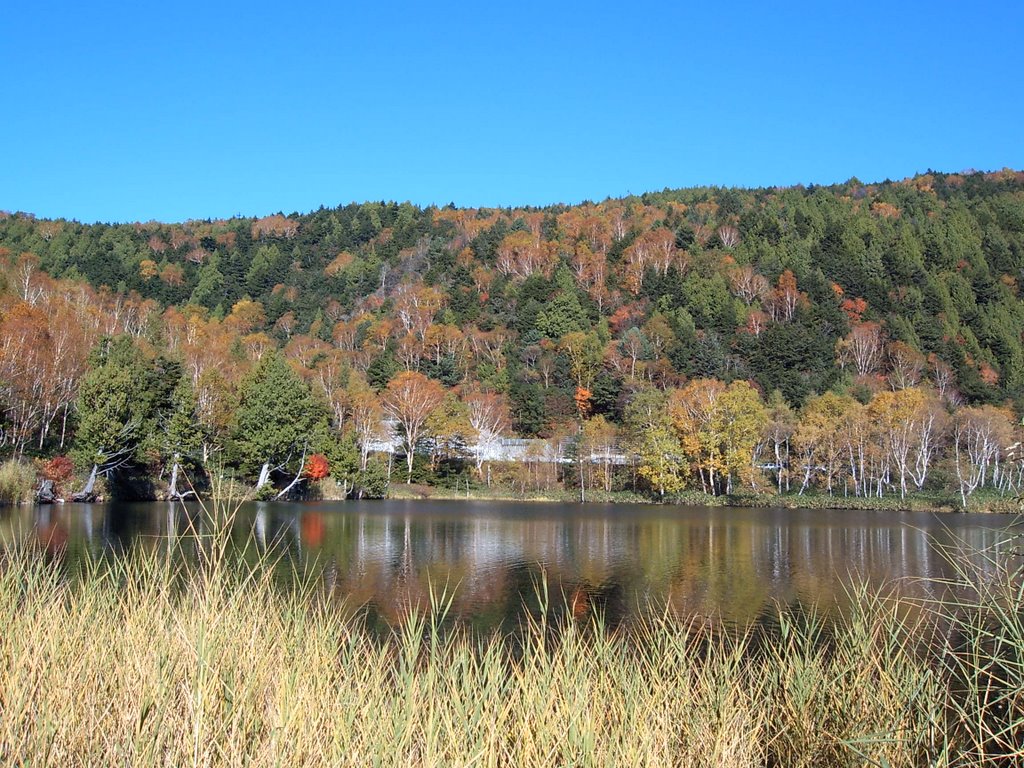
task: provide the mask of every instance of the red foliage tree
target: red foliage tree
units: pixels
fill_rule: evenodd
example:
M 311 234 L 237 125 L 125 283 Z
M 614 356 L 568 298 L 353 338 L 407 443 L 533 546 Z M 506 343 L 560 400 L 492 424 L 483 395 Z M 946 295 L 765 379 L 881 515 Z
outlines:
M 72 460 L 66 456 L 57 456 L 42 463 L 39 467 L 39 475 L 42 479 L 52 481 L 55 487 L 55 491 L 58 495 L 62 494 L 65 489 L 65 484 L 72 478 L 74 470 L 74 465 Z
M 328 476 L 330 469 L 328 460 L 323 454 L 313 454 L 307 458 L 304 470 L 304 476 L 312 480 L 322 480 Z

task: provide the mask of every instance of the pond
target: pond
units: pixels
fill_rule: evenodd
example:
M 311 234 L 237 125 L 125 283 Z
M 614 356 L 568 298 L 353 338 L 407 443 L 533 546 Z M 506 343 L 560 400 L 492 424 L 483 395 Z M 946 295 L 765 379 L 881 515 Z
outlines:
M 902 594 L 927 600 L 943 594 L 943 581 L 955 575 L 951 560 L 970 564 L 979 578 L 988 578 L 1009 549 L 1006 533 L 1014 516 L 846 511 L 461 501 L 388 501 L 356 502 L 246 503 L 236 510 L 230 545 L 250 558 L 267 549 L 280 554 L 281 562 L 311 570 L 340 604 L 366 609 L 372 620 L 393 625 L 414 605 L 429 605 L 431 586 L 454 593 L 451 611 L 462 620 L 481 629 L 516 625 L 526 608 L 536 607 L 538 584 L 547 583 L 552 603 L 576 614 L 599 609 L 611 624 L 625 621 L 651 610 L 671 610 L 739 625 L 773 616 L 778 605 L 830 614 L 848 605 L 851 585 L 861 582 L 876 590 L 898 589 Z M 204 515 L 197 505 L 146 503 L 8 508 L 0 512 L 0 541 L 33 539 L 72 566 L 90 557 L 119 557 L 136 547 L 175 547 L 185 558 L 195 555 L 194 531 L 204 529 Z

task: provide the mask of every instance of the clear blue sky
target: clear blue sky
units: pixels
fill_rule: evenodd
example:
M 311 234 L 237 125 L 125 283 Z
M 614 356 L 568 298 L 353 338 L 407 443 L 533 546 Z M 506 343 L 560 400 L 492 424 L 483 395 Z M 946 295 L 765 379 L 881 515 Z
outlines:
M 45 1 L 8 3 L 0 23 L 4 110 L 0 118 L 0 208 L 92 221 L 175 220 L 298 211 L 376 199 L 481 206 L 574 202 L 690 185 L 779 185 L 899 178 L 924 170 L 1024 168 L 1024 4 L 1019 2 L 767 3 L 395 3 L 263 2 L 59 3 Z

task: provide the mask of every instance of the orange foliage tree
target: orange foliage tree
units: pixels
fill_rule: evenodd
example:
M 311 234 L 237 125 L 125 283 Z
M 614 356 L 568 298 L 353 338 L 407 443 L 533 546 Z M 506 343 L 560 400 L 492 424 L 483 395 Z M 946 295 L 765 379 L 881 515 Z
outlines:
M 309 479 L 316 481 L 322 480 L 328 476 L 330 469 L 328 459 L 322 454 L 316 453 L 307 458 L 304 470 L 304 476 Z
M 415 449 L 424 434 L 424 428 L 429 417 L 443 403 L 445 391 L 440 383 L 420 373 L 413 371 L 406 371 L 399 374 L 389 382 L 381 398 L 383 409 L 397 424 L 405 451 L 408 471 L 407 476 L 407 483 L 411 483 Z

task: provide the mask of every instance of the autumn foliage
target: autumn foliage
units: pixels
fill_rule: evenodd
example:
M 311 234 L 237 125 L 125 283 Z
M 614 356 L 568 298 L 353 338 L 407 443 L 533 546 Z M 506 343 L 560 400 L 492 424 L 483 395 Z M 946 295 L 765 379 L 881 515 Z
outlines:
M 304 470 L 304 476 L 311 480 L 315 481 L 324 479 L 329 475 L 330 469 L 328 459 L 322 454 L 313 454 L 307 457 Z
M 42 463 L 40 467 L 39 473 L 41 477 L 58 483 L 66 481 L 72 476 L 74 469 L 73 461 L 68 456 L 57 456 Z
M 592 410 L 592 392 L 581 386 L 576 389 L 574 397 L 577 412 L 581 418 L 587 418 L 590 414 Z
M 188 461 L 237 456 L 237 420 L 245 379 L 261 362 L 279 354 L 322 414 L 326 438 L 349 446 L 359 473 L 372 471 L 372 453 L 388 448 L 405 454 L 410 478 L 415 456 L 430 457 L 430 468 L 459 473 L 468 457 L 482 480 L 504 437 L 528 438 L 556 469 L 560 439 L 586 420 L 605 453 L 626 456 L 627 444 L 650 460 L 628 483 L 670 494 L 686 484 L 715 493 L 738 487 L 874 494 L 917 489 L 897 434 L 867 436 L 854 423 L 862 415 L 882 426 L 891 409 L 918 425 L 901 392 L 920 390 L 938 419 L 926 474 L 959 488 L 953 430 L 959 414 L 987 406 L 1009 416 L 1011 438 L 1024 403 L 1024 310 L 1016 291 L 1024 265 L 1024 177 L 1017 173 L 932 174 L 907 181 L 808 188 L 668 190 L 599 203 L 541 208 L 442 209 L 378 202 L 327 208 L 304 215 L 94 226 L 14 214 L 0 217 L 0 450 L 17 458 L 72 453 L 84 422 L 79 393 L 104 338 L 128 337 L 148 368 L 123 388 L 148 380 L 151 390 L 130 395 L 167 414 L 169 395 L 184 381 L 196 403 L 186 423 L 195 427 L 198 447 Z M 665 396 L 666 419 L 639 437 L 630 422 L 631 405 L 652 391 Z M 168 450 L 155 430 L 133 452 L 133 460 L 165 476 Z M 979 487 L 1017 485 L 1000 439 Z M 334 457 L 336 447 L 294 445 L 269 472 L 295 477 L 306 449 Z M 754 400 L 774 414 L 752 446 L 757 416 L 730 431 L 722 420 L 757 412 Z M 796 425 L 780 417 L 784 407 L 807 422 Z M 549 483 L 534 466 L 526 482 Z M 960 451 L 963 483 L 973 481 Z M 608 487 L 611 469 L 593 481 Z M 979 434 L 973 418 L 963 435 Z
M 73 476 L 74 472 L 74 463 L 68 456 L 57 456 L 43 462 L 39 465 L 38 472 L 40 478 L 52 481 L 58 494 L 63 493 L 68 490 L 67 485 Z

